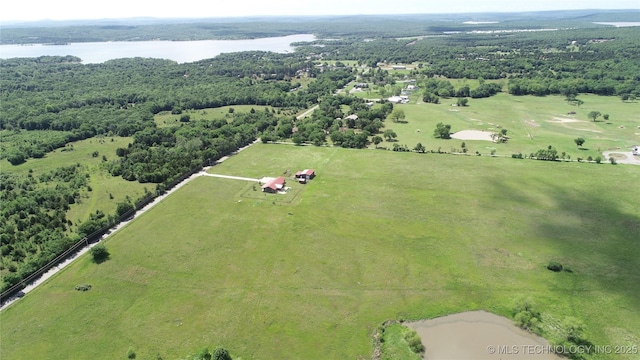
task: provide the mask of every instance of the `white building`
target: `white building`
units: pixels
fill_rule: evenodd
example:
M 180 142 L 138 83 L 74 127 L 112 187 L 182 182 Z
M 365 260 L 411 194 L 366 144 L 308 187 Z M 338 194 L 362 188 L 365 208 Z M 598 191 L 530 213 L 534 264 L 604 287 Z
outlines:
M 409 101 L 409 97 L 407 96 L 392 96 L 387 99 L 389 102 L 398 104 L 403 103 L 408 103 Z

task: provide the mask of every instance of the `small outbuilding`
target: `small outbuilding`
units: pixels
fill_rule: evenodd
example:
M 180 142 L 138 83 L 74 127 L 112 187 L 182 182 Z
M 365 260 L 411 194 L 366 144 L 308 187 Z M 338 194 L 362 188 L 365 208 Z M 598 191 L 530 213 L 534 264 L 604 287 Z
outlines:
M 284 190 L 286 181 L 284 177 L 279 177 L 268 181 L 268 182 L 263 185 L 262 186 L 262 190 L 263 192 L 276 193 L 280 191 Z
M 304 169 L 306 170 L 296 172 L 295 177 L 300 183 L 305 183 L 309 180 L 313 179 L 315 176 L 315 171 L 312 169 Z

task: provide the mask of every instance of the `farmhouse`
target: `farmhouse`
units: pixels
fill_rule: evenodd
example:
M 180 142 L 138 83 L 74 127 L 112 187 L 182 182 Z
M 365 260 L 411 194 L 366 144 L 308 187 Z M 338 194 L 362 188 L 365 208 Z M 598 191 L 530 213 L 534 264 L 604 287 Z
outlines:
M 265 192 L 276 193 L 279 191 L 283 190 L 285 185 L 285 178 L 283 177 L 279 177 L 269 181 L 263 185 L 262 186 L 262 191 Z
M 359 89 L 368 88 L 368 83 L 358 83 L 354 85 L 354 88 Z
M 309 180 L 313 179 L 315 176 L 315 171 L 312 169 L 307 169 L 300 171 L 296 172 L 295 177 L 301 183 L 305 183 Z
M 394 70 L 402 70 L 406 69 L 406 66 L 402 65 L 393 65 L 392 68 Z
M 355 114 L 353 114 L 348 116 L 344 119 L 353 120 L 357 120 L 358 118 L 359 117 Z

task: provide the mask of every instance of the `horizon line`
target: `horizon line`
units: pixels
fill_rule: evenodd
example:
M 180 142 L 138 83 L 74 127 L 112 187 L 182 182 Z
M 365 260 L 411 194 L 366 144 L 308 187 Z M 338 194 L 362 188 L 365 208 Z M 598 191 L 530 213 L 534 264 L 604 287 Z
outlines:
M 537 10 L 509 11 L 494 10 L 490 11 L 441 12 L 421 13 L 357 13 L 335 14 L 299 14 L 277 15 L 270 14 L 262 15 L 238 15 L 216 16 L 194 17 L 187 16 L 169 17 L 147 16 L 113 17 L 91 18 L 78 18 L 56 19 L 49 18 L 35 19 L 0 19 L 0 27 L 6 23 L 17 24 L 23 24 L 43 22 L 78 22 L 101 21 L 153 20 L 165 20 L 169 21 L 184 20 L 206 20 L 229 19 L 252 19 L 275 18 L 312 18 L 335 17 L 346 17 L 350 16 L 371 17 L 415 16 L 436 15 L 480 15 L 503 14 L 519 14 L 534 13 L 557 12 L 569 12 L 590 11 L 605 12 L 636 11 L 640 12 L 640 8 L 584 8 L 580 9 L 559 9 Z

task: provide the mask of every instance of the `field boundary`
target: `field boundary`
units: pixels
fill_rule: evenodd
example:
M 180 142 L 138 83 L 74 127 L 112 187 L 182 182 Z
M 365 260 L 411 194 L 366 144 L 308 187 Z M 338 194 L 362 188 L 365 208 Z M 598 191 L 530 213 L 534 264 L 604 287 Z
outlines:
M 134 209 L 130 210 L 98 230 L 84 237 L 48 263 L 30 275 L 0 294 L 0 310 L 10 303 L 20 298 L 25 295 L 24 289 L 31 285 L 33 285 L 49 271 L 55 268 L 55 273 L 68 263 L 87 251 L 92 247 L 105 239 L 104 235 L 109 235 L 134 218 L 140 212 L 144 212 L 153 206 L 152 202 L 177 189 L 176 185 L 186 180 L 194 174 L 201 171 L 210 163 L 210 158 L 207 161 L 185 173 L 177 179 L 157 190 L 156 194 L 152 194 L 135 203 Z M 148 208 L 144 207 L 151 204 Z
M 94 246 L 103 241 L 110 235 L 124 226 L 141 214 L 154 206 L 159 202 L 194 178 L 204 174 L 211 166 L 221 163 L 230 156 L 225 156 L 217 160 L 208 159 L 201 164 L 184 173 L 178 178 L 165 185 L 158 184 L 156 192 L 136 202 L 134 209 L 130 210 L 98 230 L 84 237 L 45 265 L 0 294 L 0 311 L 21 298 L 28 292 L 32 290 Z M 235 151 L 231 155 L 236 154 L 259 141 L 258 139 Z

